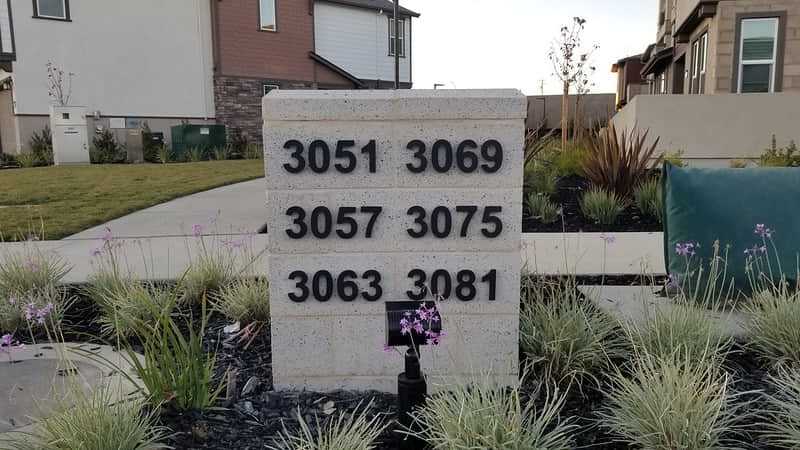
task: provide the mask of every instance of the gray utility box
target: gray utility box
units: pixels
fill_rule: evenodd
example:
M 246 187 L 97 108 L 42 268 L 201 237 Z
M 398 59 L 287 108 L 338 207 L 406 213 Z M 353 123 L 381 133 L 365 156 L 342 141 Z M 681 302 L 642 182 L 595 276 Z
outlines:
M 145 134 L 142 129 L 125 129 L 125 145 L 127 156 L 126 161 L 129 163 L 140 163 L 144 162 L 144 158 Z
M 52 134 L 54 161 L 55 165 L 72 164 L 90 164 L 86 116 L 86 108 L 75 106 L 50 106 L 50 123 Z

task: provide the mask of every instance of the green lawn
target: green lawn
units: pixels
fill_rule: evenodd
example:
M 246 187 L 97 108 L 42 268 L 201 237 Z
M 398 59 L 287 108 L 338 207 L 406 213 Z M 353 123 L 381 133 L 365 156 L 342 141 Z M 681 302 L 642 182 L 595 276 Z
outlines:
M 105 165 L 48 167 L 21 169 L 0 170 L 0 238 L 7 241 L 24 239 L 32 234 L 42 239 L 59 239 L 129 213 L 189 194 L 264 176 L 263 160 L 237 160 L 171 164 Z

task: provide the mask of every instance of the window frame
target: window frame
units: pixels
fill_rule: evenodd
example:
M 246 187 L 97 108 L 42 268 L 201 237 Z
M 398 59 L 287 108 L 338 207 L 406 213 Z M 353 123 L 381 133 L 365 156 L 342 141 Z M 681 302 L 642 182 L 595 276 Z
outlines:
M 277 25 L 278 19 L 277 0 L 257 0 L 258 12 L 258 21 L 259 31 L 270 32 L 278 32 L 278 27 Z M 273 28 L 265 27 L 262 21 L 262 2 L 267 1 L 272 2 L 273 10 L 272 20 L 273 20 Z
M 280 86 L 275 84 L 264 83 L 263 85 L 262 83 L 262 95 L 266 95 L 273 90 L 276 90 L 280 89 Z
M 734 45 L 734 61 L 731 88 L 732 93 L 742 94 L 743 74 L 744 65 L 757 65 L 772 64 L 769 93 L 781 92 L 783 88 L 784 58 L 785 54 L 787 11 L 768 11 L 770 12 L 742 13 L 736 15 L 736 29 Z M 743 46 L 743 25 L 746 20 L 762 20 L 765 19 L 772 19 L 777 21 L 776 34 L 772 60 L 742 61 Z
M 39 19 L 61 21 L 68 22 L 72 22 L 71 17 L 69 0 L 60 0 L 63 6 L 64 16 L 56 16 L 44 15 L 40 13 L 39 6 L 39 0 L 32 0 L 33 8 L 33 18 Z
M 704 94 L 707 76 L 708 44 L 709 33 L 707 28 L 699 33 L 695 39 L 691 41 L 690 79 L 689 90 L 689 94 Z
M 389 51 L 388 56 L 395 57 L 396 43 L 393 47 L 393 42 L 396 38 L 392 33 L 394 22 L 394 18 L 390 16 L 388 18 L 388 43 Z M 402 36 L 399 38 L 402 43 L 401 50 L 399 57 L 404 59 L 406 56 L 405 45 L 406 41 L 405 28 L 405 18 L 398 18 L 399 24 L 402 31 Z

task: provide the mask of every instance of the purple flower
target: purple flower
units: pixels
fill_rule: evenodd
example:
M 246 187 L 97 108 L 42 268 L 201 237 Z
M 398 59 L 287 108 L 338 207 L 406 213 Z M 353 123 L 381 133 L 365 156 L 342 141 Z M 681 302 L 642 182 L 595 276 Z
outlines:
M 26 320 L 32 320 L 34 316 L 35 316 L 37 311 L 36 306 L 32 303 L 28 303 L 25 307 L 24 313 L 25 313 Z
M 104 241 L 104 243 L 108 243 L 114 239 L 113 236 L 111 229 L 108 227 L 105 228 L 105 232 L 101 237 L 102 241 Z
M 13 335 L 9 334 L 7 334 L 0 337 L 0 347 L 10 347 L 14 341 L 13 340 Z
M 771 237 L 774 232 L 775 231 L 771 229 L 766 227 L 765 224 L 757 224 L 755 228 L 754 233 L 764 238 L 771 238 Z
M 616 242 L 616 237 L 611 235 L 606 235 L 605 233 L 601 233 L 600 237 L 605 243 L 606 244 L 612 244 Z
M 192 227 L 192 233 L 194 237 L 200 237 L 203 233 L 203 226 L 199 224 L 194 224 Z
M 102 254 L 102 250 L 99 248 L 94 248 L 91 252 L 91 256 L 94 257 L 98 257 Z
M 686 242 L 684 243 L 676 243 L 675 250 L 676 254 L 680 256 L 692 256 L 696 255 L 695 248 L 700 246 L 699 245 L 691 242 Z
M 383 352 L 386 353 L 391 353 L 395 350 L 393 348 L 387 345 L 384 345 L 383 348 Z

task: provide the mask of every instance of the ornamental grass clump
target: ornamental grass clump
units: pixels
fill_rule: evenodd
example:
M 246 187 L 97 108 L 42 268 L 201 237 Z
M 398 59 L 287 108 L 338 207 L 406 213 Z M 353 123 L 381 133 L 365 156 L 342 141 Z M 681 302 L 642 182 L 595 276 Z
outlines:
M 151 283 L 143 283 L 131 281 L 123 281 L 120 285 L 104 290 L 99 296 L 97 304 L 101 307 L 101 314 L 98 321 L 105 336 L 114 336 L 131 337 L 135 335 L 138 324 L 153 324 L 158 318 L 154 313 L 159 312 L 170 304 L 170 300 L 174 295 L 171 288 L 155 285 Z
M 9 434 L 6 439 L 0 437 L 0 447 L 12 450 L 148 450 L 168 448 L 158 442 L 166 438 L 167 429 L 155 425 L 157 417 L 154 409 L 147 413 L 142 402 L 130 400 L 115 401 L 111 391 L 105 387 L 88 394 L 83 392 L 78 387 L 73 389 L 74 393 L 68 397 L 74 401 L 61 403 L 54 413 L 45 418 L 36 420 L 30 432 Z
M 662 186 L 659 179 L 655 178 L 646 181 L 635 188 L 634 195 L 634 203 L 641 212 L 649 216 L 656 218 L 661 223 L 663 219 L 663 203 Z
M 620 214 L 624 211 L 626 204 L 625 200 L 613 192 L 608 191 L 602 188 L 593 188 L 584 194 L 580 200 L 580 207 L 583 215 L 602 225 L 611 225 L 617 222 Z
M 734 430 L 739 408 L 736 402 L 736 395 L 731 393 L 727 372 L 718 370 L 713 362 L 698 362 L 678 353 L 666 358 L 644 353 L 633 364 L 633 371 L 630 375 L 619 372 L 611 378 L 611 385 L 607 393 L 608 407 L 600 413 L 602 425 L 618 435 L 629 444 L 649 450 L 671 450 L 680 449 L 707 450 L 729 448 L 724 440 Z
M 150 314 L 157 319 L 153 324 L 138 322 L 134 323 L 136 336 L 141 341 L 144 355 L 143 360 L 130 348 L 126 349 L 128 363 L 133 366 L 135 373 L 143 384 L 148 398 L 153 406 L 168 406 L 179 411 L 196 410 L 206 410 L 214 405 L 225 387 L 224 382 L 217 382 L 215 387 L 214 377 L 216 366 L 216 353 L 207 353 L 204 349 L 205 330 L 208 318 L 205 297 L 201 301 L 201 322 L 198 327 L 191 317 L 179 320 L 172 314 L 177 299 L 174 294 L 165 305 L 150 304 Z M 133 383 L 139 384 L 139 380 L 131 379 Z M 227 379 L 227 374 L 220 379 Z
M 335 418 L 329 419 L 324 425 L 320 424 L 319 418 L 316 419 L 316 426 L 312 429 L 311 425 L 307 423 L 298 409 L 297 414 L 299 428 L 296 432 L 289 431 L 283 422 L 283 430 L 278 436 L 274 445 L 266 448 L 276 450 L 372 450 L 377 447 L 376 440 L 387 427 L 388 423 L 372 411 L 372 401 L 362 409 L 360 403 L 352 413 L 339 412 Z
M 8 296 L 25 294 L 29 292 L 46 290 L 57 286 L 71 268 L 60 256 L 52 253 L 46 253 L 36 249 L 28 249 L 22 252 L 10 252 L 4 255 L 0 263 L 0 295 Z
M 511 449 L 564 450 L 571 448 L 572 434 L 576 427 L 568 420 L 562 421 L 559 416 L 565 400 L 564 396 L 557 393 L 548 395 L 543 402 L 523 401 L 518 386 L 509 388 L 491 383 L 488 378 L 474 383 L 450 385 L 445 389 L 428 397 L 425 405 L 412 414 L 421 431 L 412 434 L 424 440 L 435 450 L 464 449 L 500 450 Z
M 793 449 L 800 448 L 800 372 L 797 368 L 788 370 L 780 370 L 778 374 L 770 377 L 769 381 L 776 393 L 766 396 L 766 404 L 760 413 L 762 419 L 759 425 L 763 431 L 762 435 L 769 443 L 777 448 L 789 448 Z
M 217 243 L 206 243 L 201 225 L 192 226 L 194 236 L 197 241 L 197 252 L 189 268 L 180 283 L 183 302 L 197 302 L 205 295 L 212 295 L 232 280 L 235 274 L 236 262 L 236 256 L 229 245 L 216 245 Z
M 609 367 L 613 360 L 625 357 L 628 349 L 627 340 L 616 319 L 579 297 L 574 279 L 564 284 L 554 282 L 523 280 L 522 305 L 520 316 L 520 346 L 531 365 L 530 371 L 537 377 L 553 385 L 568 389 L 574 385 L 580 386 L 583 380 L 589 379 L 599 386 L 603 371 Z
M 784 286 L 773 289 L 766 289 L 754 292 L 749 302 L 745 304 L 744 308 L 750 318 L 744 325 L 748 338 L 748 345 L 762 359 L 773 367 L 787 367 L 800 368 L 800 291 L 795 290 Z
M 267 280 L 262 278 L 240 278 L 221 288 L 217 294 L 213 303 L 214 309 L 221 313 L 229 319 L 246 324 L 257 322 L 268 322 L 270 317 L 269 298 L 269 284 Z
M 544 223 L 548 224 L 556 222 L 560 216 L 560 208 L 550 200 L 547 196 L 535 193 L 532 193 L 527 196 L 525 204 L 528 210 L 530 217 L 537 219 Z
M 732 339 L 725 331 L 722 325 L 703 311 L 686 301 L 677 300 L 674 304 L 656 306 L 654 310 L 646 312 L 646 316 L 641 320 L 629 323 L 625 328 L 633 348 L 636 353 L 663 360 L 681 362 L 700 367 L 710 364 L 720 367 L 732 343 Z

